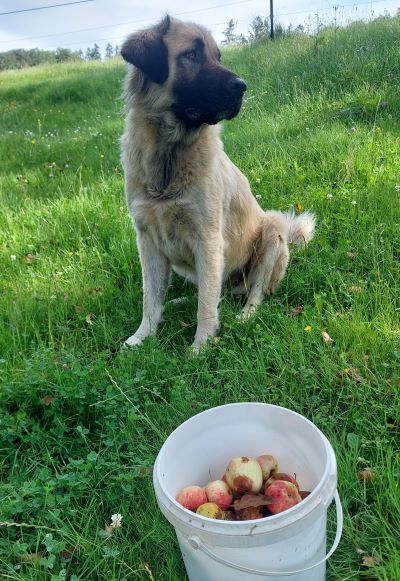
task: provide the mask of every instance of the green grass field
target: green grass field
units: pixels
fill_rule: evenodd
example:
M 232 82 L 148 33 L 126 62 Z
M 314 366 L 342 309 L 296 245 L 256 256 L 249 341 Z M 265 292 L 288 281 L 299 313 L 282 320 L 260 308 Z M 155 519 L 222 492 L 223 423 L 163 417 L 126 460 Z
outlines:
M 346 516 L 342 543 L 328 565 L 327 581 L 369 579 L 400 580 L 399 348 L 400 19 L 384 18 L 367 25 L 358 23 L 344 30 L 322 32 L 316 39 L 297 35 L 244 48 L 224 51 L 223 62 L 244 77 L 249 88 L 240 117 L 225 124 L 223 136 L 227 153 L 249 178 L 254 192 L 264 208 L 290 209 L 296 204 L 317 213 L 317 235 L 306 250 L 294 251 L 287 275 L 275 297 L 267 299 L 252 322 L 240 323 L 235 317 L 240 308 L 227 289 L 221 302 L 221 339 L 196 358 L 187 353 L 195 331 L 196 290 L 174 277 L 168 298 L 189 296 L 186 306 L 168 305 L 159 334 L 137 350 L 120 352 L 122 341 L 135 331 L 141 317 L 141 272 L 124 198 L 118 140 L 123 127 L 121 86 L 125 68 L 121 61 L 53 66 L 0 74 L 0 237 L 1 241 L 0 346 L 0 578 L 19 580 L 184 580 L 185 573 L 173 531 L 158 510 L 152 490 L 151 467 L 164 440 L 182 421 L 209 407 L 236 401 L 260 401 L 286 406 L 310 418 L 329 438 L 337 454 L 340 492 Z M 123 514 L 122 526 L 109 536 L 103 529 L 113 513 Z M 375 478 L 360 483 L 358 472 L 371 469 Z M 328 332 L 334 343 L 324 344 L 321 331 Z M 304 307 L 300 316 L 289 316 L 296 306 Z M 329 539 L 335 528 L 332 510 Z

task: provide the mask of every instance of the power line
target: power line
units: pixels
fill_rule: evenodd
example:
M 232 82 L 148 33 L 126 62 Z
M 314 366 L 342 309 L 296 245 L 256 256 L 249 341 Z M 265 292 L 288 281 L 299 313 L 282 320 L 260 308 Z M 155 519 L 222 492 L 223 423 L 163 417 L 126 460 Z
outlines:
M 335 9 L 335 6 L 325 8 L 299 11 L 291 12 L 276 14 L 275 17 L 283 16 L 287 16 L 308 13 L 317 13 L 331 11 Z M 382 3 L 388 3 L 388 0 L 370 0 L 363 2 L 355 2 L 348 4 L 337 5 L 336 8 L 356 7 L 364 5 L 368 5 Z
M 35 37 L 26 37 L 13 40 L 3 41 L 0 40 L 0 42 L 19 42 L 23 40 L 27 40 L 44 38 L 69 34 L 91 30 L 103 29 L 103 28 L 119 26 L 127 24 L 134 24 L 154 21 L 154 19 L 140 19 L 142 20 L 127 21 L 109 25 L 105 25 L 97 27 L 93 27 L 54 34 Z M 256 0 L 241 0 L 237 2 L 232 2 L 225 4 L 220 4 L 207 8 L 171 14 L 171 16 L 178 16 L 195 12 L 203 11 L 226 6 L 245 3 L 254 1 Z M 126 34 L 121 36 L 107 37 L 91 39 L 84 42 L 80 41 L 70 43 L 65 47 L 79 45 L 103 41 L 121 40 L 126 38 Z M 334 6 L 323 9 L 306 10 L 287 13 L 282 13 L 273 15 L 276 17 L 300 14 L 312 14 L 334 10 Z M 339 5 L 338 8 L 354 7 L 382 3 L 389 3 L 394 0 L 368 0 L 370 1 L 363 2 Z M 219 23 L 207 24 L 211 26 L 223 25 L 227 22 L 221 22 Z M 237 20 L 235 22 L 243 22 L 253 20 L 250 18 Z M 95 1 L 93 0 L 85 0 L 88 1 Z
M 33 40 L 76 33 L 81 32 L 85 32 L 91 30 L 97 30 L 112 27 L 120 26 L 128 24 L 136 24 L 146 22 L 150 22 L 155 19 L 146 18 L 148 19 L 141 19 L 133 21 L 127 21 L 111 24 L 94 27 L 82 28 L 60 33 L 54 33 L 47 35 L 24 37 L 13 40 L 12 42 L 17 42 L 25 40 Z M 237 1 L 215 5 L 205 8 L 171 14 L 171 16 L 177 16 L 211 10 L 217 8 L 228 6 L 235 5 L 257 1 L 255 0 L 240 0 Z M 0 42 L 9 42 L 11 41 L 0 40 Z M 94 1 L 92 0 L 84 0 L 87 1 Z
M 94 0 L 76 0 L 76 1 L 58 4 L 53 5 L 49 5 L 31 8 L 12 11 L 0 13 L 0 16 L 7 15 L 15 14 L 34 11 L 65 6 L 69 6 L 69 5 L 86 3 L 96 1 Z

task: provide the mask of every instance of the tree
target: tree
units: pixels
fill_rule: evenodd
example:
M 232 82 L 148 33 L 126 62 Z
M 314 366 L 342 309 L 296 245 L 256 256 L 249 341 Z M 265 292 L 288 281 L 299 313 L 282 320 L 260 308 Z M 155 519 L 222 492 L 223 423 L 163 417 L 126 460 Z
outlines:
M 88 47 L 86 53 L 85 58 L 88 60 L 101 60 L 101 58 L 100 47 L 95 43 L 93 47 L 93 48 Z
M 235 26 L 233 19 L 229 19 L 231 20 L 227 23 L 227 27 L 223 33 L 225 35 L 225 39 L 221 43 L 227 45 L 235 43 L 236 40 L 236 36 L 234 32 Z
M 55 52 L 55 58 L 56 62 L 65 62 L 74 60 L 80 57 L 78 57 L 77 53 L 73 53 L 70 49 L 66 48 L 58 47 Z
M 109 42 L 106 46 L 105 51 L 105 58 L 108 59 L 109 59 L 114 56 L 114 51 L 113 47 Z
M 268 18 L 263 19 L 259 16 L 256 16 L 251 23 L 249 33 L 249 42 L 254 42 L 261 39 L 269 36 L 270 32 L 270 24 Z
M 114 52 L 114 56 L 119 56 L 120 54 L 120 49 L 119 45 L 115 45 Z

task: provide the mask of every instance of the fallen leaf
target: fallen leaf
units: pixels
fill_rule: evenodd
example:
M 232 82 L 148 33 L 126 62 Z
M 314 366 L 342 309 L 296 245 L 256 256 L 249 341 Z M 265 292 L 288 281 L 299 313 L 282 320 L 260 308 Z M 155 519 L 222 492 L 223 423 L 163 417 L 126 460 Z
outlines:
M 45 395 L 41 400 L 42 404 L 46 406 L 48 406 L 54 401 L 54 397 L 51 395 Z
M 180 320 L 178 321 L 181 327 L 184 328 L 188 327 L 189 325 L 190 324 L 182 320 Z
M 296 317 L 303 313 L 304 311 L 304 307 L 299 305 L 300 306 L 293 307 L 289 313 L 288 314 L 289 317 Z
M 92 317 L 94 316 L 93 313 L 88 313 L 85 318 L 86 322 L 91 325 L 93 325 Z
M 297 213 L 300 213 L 304 211 L 304 206 L 299 202 L 298 202 L 294 204 L 294 208 Z
M 245 494 L 239 499 L 234 501 L 233 506 L 236 511 L 242 510 L 246 508 L 253 507 L 265 506 L 267 504 L 271 504 L 274 502 L 272 497 L 260 493 L 258 494 Z
M 326 331 L 322 331 L 322 337 L 325 344 L 329 344 L 333 342 L 333 340 L 330 336 Z
M 349 251 L 350 252 L 346 252 L 347 257 L 352 260 L 355 260 L 356 256 L 356 253 Z
M 35 256 L 30 253 L 26 253 L 24 257 L 25 261 L 29 263 L 35 260 Z
M 106 524 L 105 525 L 104 529 L 106 532 L 107 533 L 111 535 L 113 532 L 115 527 L 111 524 L 110 525 Z
M 68 546 L 65 550 L 60 551 L 59 555 L 63 558 L 66 559 L 72 559 L 76 551 L 76 547 L 71 545 L 72 546 Z
M 348 368 L 344 369 L 345 374 L 351 379 L 352 379 L 357 383 L 363 383 L 364 381 L 363 377 L 359 374 L 359 369 L 357 368 Z
M 377 556 L 363 556 L 362 558 L 362 562 L 363 566 L 371 568 L 380 563 L 380 558 Z
M 39 561 L 42 557 L 43 556 L 39 553 L 35 552 L 36 553 L 24 553 L 19 555 L 19 559 L 21 562 L 30 563 L 37 561 Z
M 360 286 L 353 285 L 349 287 L 349 292 L 350 292 L 354 294 L 359 294 L 363 293 L 363 288 Z
M 375 476 L 375 473 L 371 470 L 369 469 L 365 469 L 361 471 L 358 474 L 360 481 L 364 482 L 368 482 L 372 480 Z
M 236 520 L 242 521 L 243 520 L 252 520 L 257 519 L 264 518 L 264 516 L 258 507 L 251 506 L 241 510 L 236 513 Z

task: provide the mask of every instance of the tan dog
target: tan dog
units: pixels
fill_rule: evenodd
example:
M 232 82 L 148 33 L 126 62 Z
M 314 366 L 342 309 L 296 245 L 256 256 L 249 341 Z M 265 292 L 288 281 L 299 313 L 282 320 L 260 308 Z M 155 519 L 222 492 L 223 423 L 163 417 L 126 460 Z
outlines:
M 143 275 L 143 319 L 137 331 L 125 343 L 130 346 L 138 345 L 148 336 L 155 333 L 163 312 L 163 305 L 172 269 L 198 286 L 198 324 L 193 346 L 197 351 L 219 328 L 218 308 L 223 282 L 233 274 L 237 284 L 236 293 L 245 293 L 247 297 L 242 316 L 246 319 L 263 300 L 265 295 L 273 292 L 285 273 L 289 257 L 288 242 L 305 243 L 313 236 L 314 220 L 313 214 L 305 213 L 298 217 L 278 212 L 263 212 L 251 193 L 248 181 L 224 152 L 217 123 L 223 119 L 231 119 L 239 112 L 246 86 L 243 80 L 220 64 L 220 52 L 211 35 L 203 27 L 179 21 L 167 16 L 157 26 L 131 35 L 123 45 L 121 54 L 131 65 L 127 75 L 125 93 L 127 104 L 126 128 L 122 140 L 122 158 L 124 167 L 127 204 L 135 225 Z

